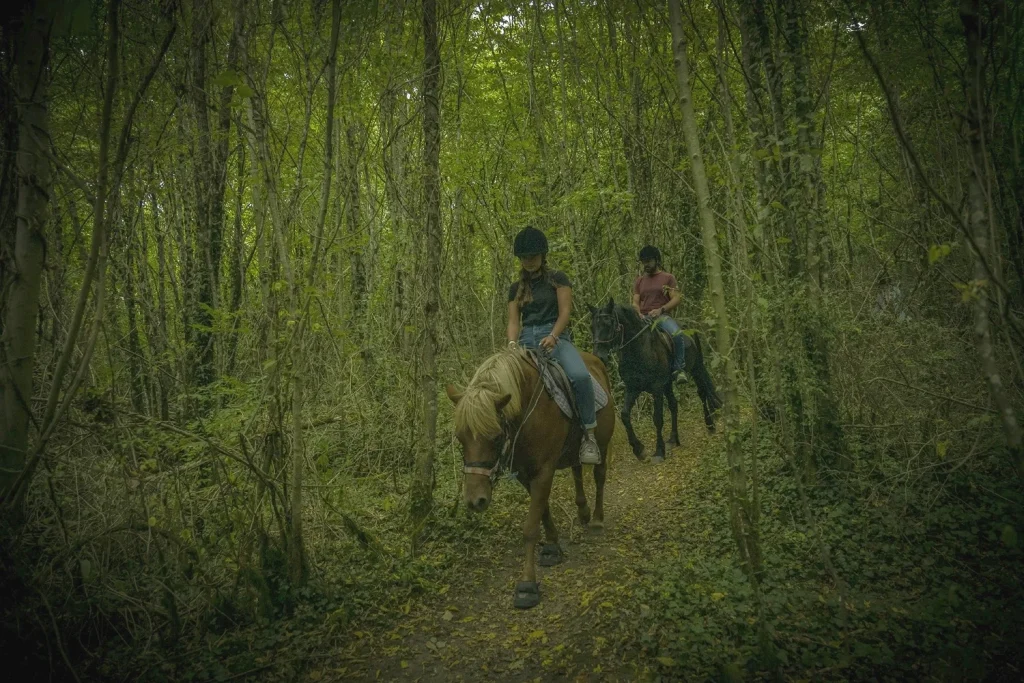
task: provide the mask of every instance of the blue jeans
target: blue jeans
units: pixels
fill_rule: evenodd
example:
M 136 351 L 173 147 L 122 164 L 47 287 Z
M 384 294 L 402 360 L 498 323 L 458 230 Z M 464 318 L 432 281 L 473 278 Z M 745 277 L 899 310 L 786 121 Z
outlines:
M 673 318 L 667 315 L 660 315 L 656 321 L 658 327 L 666 332 L 671 336 L 675 350 L 672 367 L 673 372 L 685 369 L 685 344 L 681 328 Z
M 569 334 L 564 330 L 550 355 L 562 368 L 568 377 L 573 388 L 576 402 L 585 429 L 592 429 L 597 425 L 594 393 L 590 374 L 578 350 L 573 346 Z M 520 333 L 518 341 L 520 346 L 531 349 L 539 349 L 540 341 L 551 333 L 554 324 L 524 326 Z

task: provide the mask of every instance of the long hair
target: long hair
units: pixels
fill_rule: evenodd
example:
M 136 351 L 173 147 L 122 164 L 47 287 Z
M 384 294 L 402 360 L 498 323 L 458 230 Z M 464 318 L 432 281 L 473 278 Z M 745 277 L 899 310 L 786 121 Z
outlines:
M 505 419 L 512 420 L 520 415 L 522 407 L 522 387 L 525 380 L 524 367 L 526 352 L 503 350 L 486 359 L 478 368 L 455 407 L 454 418 L 456 430 L 467 429 L 477 438 L 495 439 L 501 432 L 501 421 L 496 408 L 496 402 L 506 395 L 512 396 L 501 412 Z
M 527 304 L 533 301 L 532 287 L 534 280 L 529 272 L 521 268 L 517 292 L 515 300 L 520 310 Z M 539 271 L 540 275 L 537 281 L 550 281 L 550 272 L 547 266 L 546 255 L 542 255 L 542 266 Z

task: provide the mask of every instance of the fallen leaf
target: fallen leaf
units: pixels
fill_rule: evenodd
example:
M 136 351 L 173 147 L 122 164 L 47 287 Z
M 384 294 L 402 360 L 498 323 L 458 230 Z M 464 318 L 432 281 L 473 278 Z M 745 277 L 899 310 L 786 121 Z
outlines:
M 657 657 L 657 661 L 664 666 L 671 667 L 675 666 L 675 662 L 673 658 L 663 656 L 661 657 Z

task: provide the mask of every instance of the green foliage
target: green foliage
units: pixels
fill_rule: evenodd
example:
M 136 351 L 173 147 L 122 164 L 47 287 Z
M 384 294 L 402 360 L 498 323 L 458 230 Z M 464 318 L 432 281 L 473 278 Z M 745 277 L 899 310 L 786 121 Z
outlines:
M 761 543 L 764 551 L 763 614 L 758 616 L 748 580 L 735 564 L 724 487 L 727 480 L 722 452 L 703 457 L 696 498 L 679 502 L 685 506 L 686 528 L 677 532 L 689 537 L 699 532 L 700 545 L 657 566 L 643 587 L 642 602 L 660 607 L 652 612 L 654 624 L 639 637 L 645 649 L 687 663 L 688 677 L 705 678 L 736 661 L 747 675 L 768 676 L 774 666 L 759 643 L 759 627 L 768 628 L 780 671 L 787 677 L 819 679 L 914 678 L 957 675 L 972 678 L 1012 678 L 1016 636 L 1024 626 L 1019 610 L 1006 608 L 1022 599 L 1019 554 L 1010 520 L 1019 520 L 1020 492 L 1006 482 L 1007 468 L 993 455 L 968 468 L 945 467 L 914 490 L 881 486 L 868 480 L 850 479 L 846 487 L 809 490 L 815 518 L 811 528 L 804 519 L 791 464 L 781 458 L 769 430 L 761 442 Z M 827 546 L 844 587 L 836 586 L 822 563 L 816 533 Z M 859 474 L 868 475 L 871 465 L 863 462 Z

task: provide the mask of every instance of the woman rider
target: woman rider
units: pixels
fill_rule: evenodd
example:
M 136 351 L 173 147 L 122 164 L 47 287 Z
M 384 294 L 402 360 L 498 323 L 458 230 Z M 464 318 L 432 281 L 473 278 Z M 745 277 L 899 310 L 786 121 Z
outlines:
M 508 316 L 507 335 L 509 349 L 521 347 L 546 351 L 563 368 L 571 383 L 582 422 L 586 432 L 580 451 L 580 463 L 585 464 L 600 464 L 601 458 L 594 432 L 597 423 L 593 386 L 589 372 L 577 349 L 573 346 L 567 330 L 572 306 L 572 288 L 567 276 L 560 271 L 549 270 L 546 263 L 548 245 L 545 234 L 529 225 L 518 233 L 514 242 L 514 253 L 521 265 L 520 278 L 511 284 L 508 294 Z

